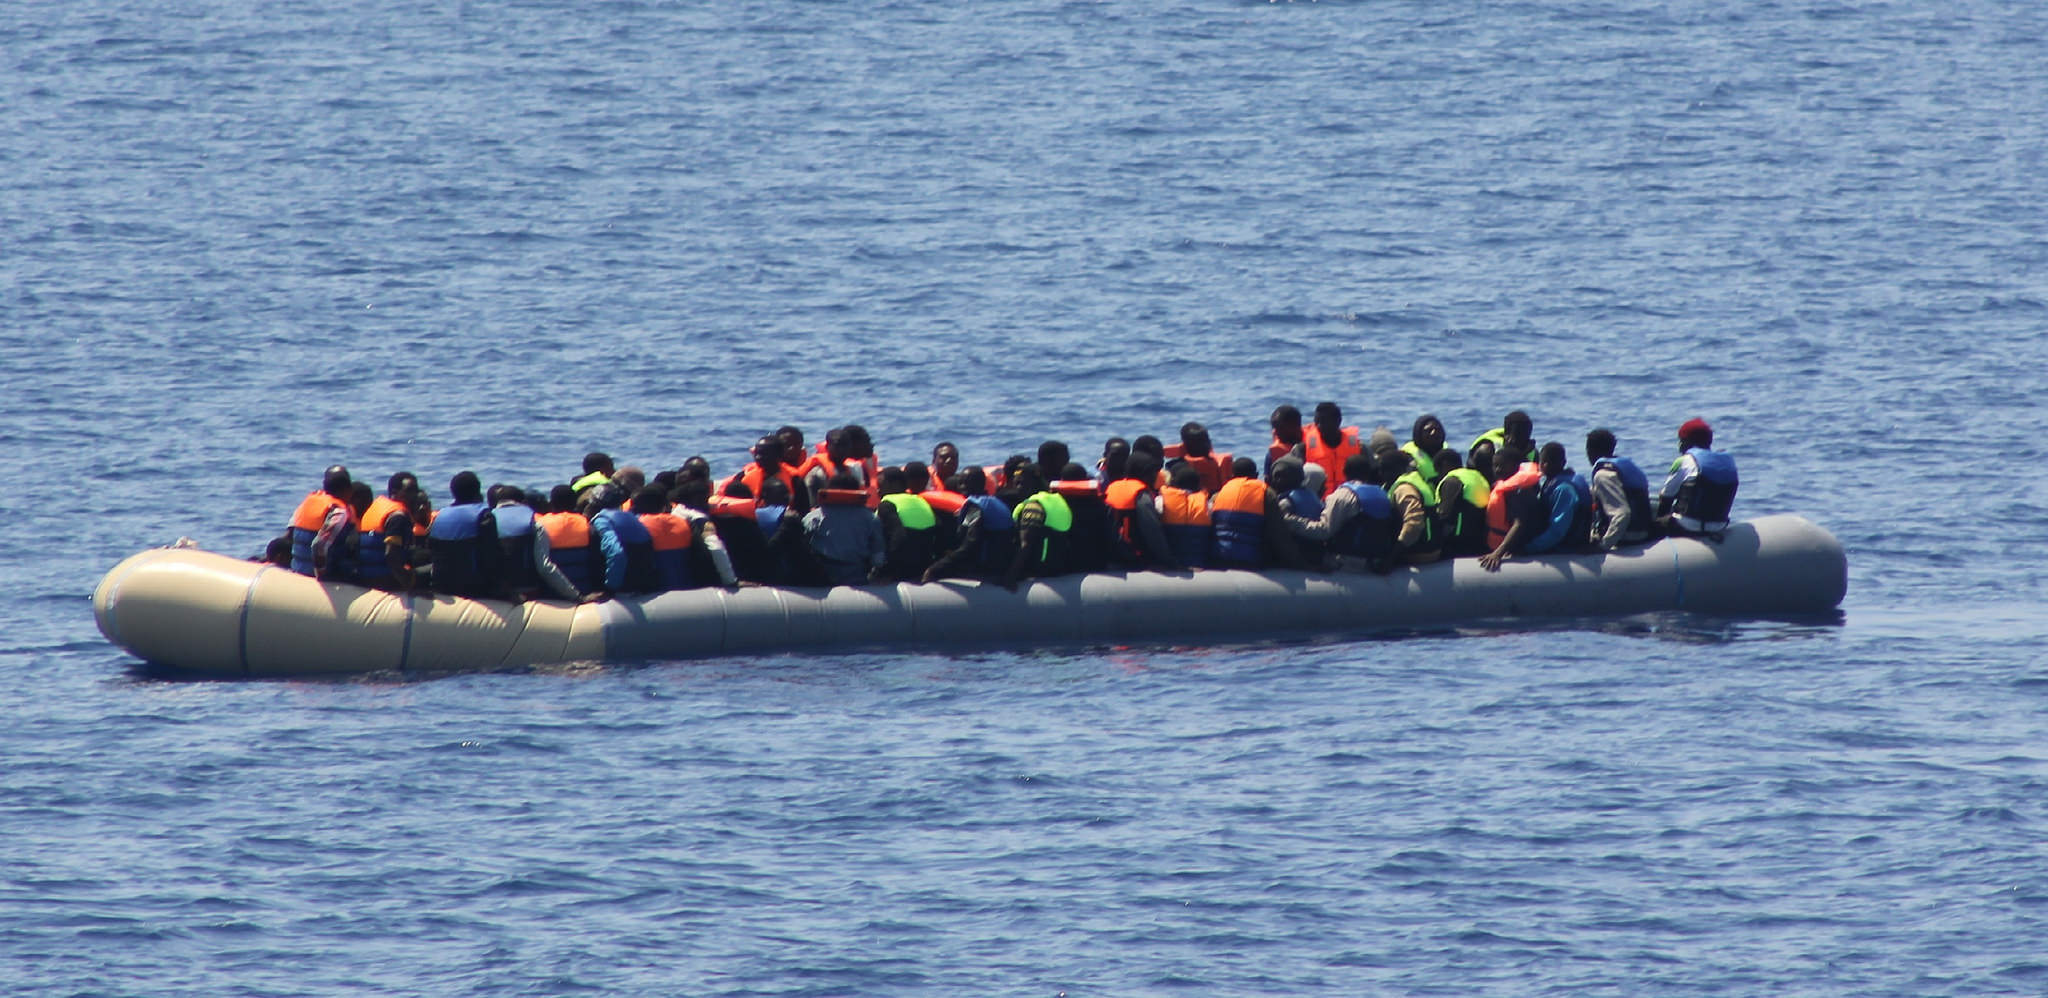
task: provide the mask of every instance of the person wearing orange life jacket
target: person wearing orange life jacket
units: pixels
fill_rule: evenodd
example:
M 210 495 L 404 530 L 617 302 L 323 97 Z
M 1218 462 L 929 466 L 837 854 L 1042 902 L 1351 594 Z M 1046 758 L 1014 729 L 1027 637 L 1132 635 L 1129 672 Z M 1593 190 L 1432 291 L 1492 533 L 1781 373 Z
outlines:
M 952 477 L 960 471 L 960 453 L 958 447 L 950 441 L 942 441 L 933 447 L 929 468 L 931 486 L 935 489 L 943 489 Z
M 829 431 L 818 455 L 818 459 L 804 479 L 810 501 L 815 505 L 833 477 L 843 470 L 854 473 L 859 488 L 866 497 L 865 505 L 872 510 L 879 502 L 879 464 L 874 452 L 872 440 L 864 428 L 854 423 Z
M 308 494 L 288 521 L 286 533 L 292 544 L 291 571 L 327 581 L 352 581 L 357 543 L 354 536 L 359 520 L 347 501 L 354 487 L 347 468 L 337 464 L 325 469 L 321 490 Z
M 387 483 L 387 493 L 374 499 L 360 517 L 358 536 L 357 574 L 360 584 L 389 591 L 410 591 L 415 582 L 411 552 L 413 545 L 413 523 L 408 502 L 411 493 L 419 487 L 413 473 L 401 471 L 391 475 Z
M 1132 454 L 1125 467 L 1126 477 L 1109 483 L 1102 496 L 1111 516 L 1112 562 L 1135 569 L 1146 568 L 1175 572 L 1185 567 L 1176 556 L 1163 524 L 1158 506 L 1160 499 L 1153 485 L 1159 470 L 1157 457 L 1141 452 Z
M 1063 467 L 1059 480 L 1050 484 L 1050 490 L 1065 501 L 1072 521 L 1068 536 L 1068 571 L 1079 574 L 1104 571 L 1109 566 L 1112 536 L 1111 517 L 1100 488 L 1080 463 L 1070 461 Z
M 709 497 L 707 510 L 709 527 L 727 553 L 734 574 L 740 582 L 766 583 L 772 571 L 767 539 L 760 522 L 760 504 L 744 481 L 732 480 L 717 494 Z M 767 476 L 763 482 L 764 493 L 772 483 L 786 497 L 787 487 L 778 476 Z
M 551 490 L 548 503 L 549 511 L 535 515 L 536 529 L 547 538 L 545 555 L 555 569 L 576 591 L 575 599 L 587 602 L 601 598 L 602 573 L 588 519 L 575 511 L 576 493 L 571 485 L 557 485 Z
M 804 435 L 800 428 L 792 425 L 785 425 L 778 428 L 774 435 L 782 442 L 784 468 L 792 473 L 797 483 L 801 483 L 807 475 L 812 465 L 811 455 L 806 450 Z
M 1487 511 L 1488 537 L 1491 549 L 1478 560 L 1488 572 L 1497 571 L 1502 561 L 1523 550 L 1528 542 L 1544 529 L 1546 520 L 1540 499 L 1540 490 L 1543 474 L 1540 464 L 1522 461 L 1514 450 L 1498 450 L 1494 457 L 1494 482 L 1489 495 Z
M 1264 470 L 1269 473 L 1276 461 L 1291 454 L 1306 460 L 1303 421 L 1302 413 L 1296 406 L 1283 404 L 1275 409 L 1268 420 L 1273 432 L 1273 437 L 1268 447 Z
M 1378 466 L 1370 455 L 1360 453 L 1346 459 L 1343 483 L 1326 498 L 1321 515 L 1313 520 L 1296 516 L 1286 517 L 1286 526 L 1294 537 L 1322 543 L 1335 566 L 1342 569 L 1371 571 L 1382 575 L 1393 568 L 1397 518 L 1391 500 L 1378 482 Z
M 669 499 L 658 487 L 647 486 L 634 495 L 630 505 L 631 513 L 647 533 L 655 579 L 654 592 L 679 590 L 693 588 L 693 575 L 690 569 L 690 550 L 697 531 L 688 519 L 673 512 Z
M 1314 411 L 1313 427 L 1304 433 L 1304 456 L 1306 461 L 1324 467 L 1326 479 L 1324 498 L 1328 498 L 1344 480 L 1344 466 L 1349 457 L 1364 452 L 1360 428 L 1342 426 L 1342 410 L 1336 403 L 1325 401 L 1317 404 Z
M 1215 451 L 1209 433 L 1202 423 L 1190 421 L 1180 428 L 1180 444 L 1164 448 L 1164 456 L 1195 469 L 1200 477 L 1204 491 L 1212 497 L 1232 476 L 1233 457 L 1228 453 Z
M 928 583 L 943 578 L 961 577 L 988 580 L 999 579 L 1012 560 L 1017 548 L 1014 520 L 1009 506 L 988 491 L 983 468 L 970 467 L 947 480 L 948 495 L 958 497 L 956 530 L 951 544 L 925 572 L 920 581 Z M 925 497 L 937 508 L 936 493 L 926 493 Z
M 1258 569 L 1270 566 L 1293 569 L 1303 567 L 1298 549 L 1288 531 L 1277 497 L 1266 483 L 1258 478 L 1257 464 L 1249 458 L 1236 458 L 1232 465 L 1232 477 L 1214 496 L 1210 509 L 1213 537 L 1209 563 L 1211 567 Z
M 807 543 L 825 585 L 858 585 L 871 581 L 882 581 L 886 576 L 887 547 L 877 515 L 866 506 L 866 494 L 856 473 L 848 468 L 840 468 L 818 493 L 819 501 L 802 519 Z
M 749 497 L 758 496 L 763 492 L 763 482 L 769 478 L 780 478 L 795 496 L 799 491 L 804 491 L 804 501 L 808 502 L 808 491 L 798 489 L 800 477 L 785 464 L 782 438 L 776 435 L 767 435 L 758 439 L 752 450 L 753 460 L 732 476 L 718 483 L 713 490 L 715 495 L 723 495 L 727 486 L 736 481 L 745 484 Z M 804 505 L 802 511 L 806 511 L 808 506 Z
M 1167 484 L 1159 488 L 1159 508 L 1161 525 L 1175 562 L 1186 568 L 1199 568 L 1207 566 L 1213 528 L 1208 495 L 1202 488 L 1199 474 L 1192 468 L 1183 465 L 1173 472 Z
M 428 543 L 433 555 L 433 587 L 437 593 L 481 599 L 496 595 L 496 580 L 499 576 L 500 547 L 497 542 L 495 518 L 485 503 L 481 483 L 473 471 L 462 471 L 452 477 L 449 486 L 452 502 L 435 517 L 429 531 Z
M 553 562 L 551 540 L 539 524 L 538 517 L 527 503 L 523 490 L 510 485 L 494 484 L 487 493 L 500 547 L 498 588 L 505 597 L 516 603 L 545 594 L 572 602 L 581 599 L 582 593 Z

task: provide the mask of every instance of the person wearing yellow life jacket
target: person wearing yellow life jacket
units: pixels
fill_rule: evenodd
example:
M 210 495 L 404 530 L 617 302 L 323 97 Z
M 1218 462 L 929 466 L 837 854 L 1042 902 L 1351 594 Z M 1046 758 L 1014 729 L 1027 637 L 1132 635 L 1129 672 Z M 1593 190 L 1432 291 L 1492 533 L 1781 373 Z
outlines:
M 1006 588 L 1014 589 L 1024 577 L 1047 578 L 1070 572 L 1069 535 L 1073 526 L 1072 512 L 1065 497 L 1049 489 L 1048 484 L 1039 475 L 1037 465 L 1031 464 L 1018 469 L 1013 476 L 1012 486 L 1026 494 L 1013 511 L 1018 545 L 1001 581 Z
M 1488 468 L 1493 466 L 1496 455 L 1503 450 L 1515 455 L 1519 462 L 1535 463 L 1538 457 L 1533 436 L 1533 422 L 1527 413 L 1521 410 L 1513 410 L 1503 417 L 1502 426 L 1487 431 L 1475 439 L 1468 452 L 1479 460 L 1474 466 Z
M 1611 551 L 1621 546 L 1644 543 L 1651 538 L 1652 514 L 1646 474 L 1631 459 L 1615 456 L 1616 437 L 1609 429 L 1599 427 L 1587 435 L 1586 452 L 1593 469 L 1589 481 L 1592 509 L 1590 537 L 1592 545 L 1603 551 Z
M 885 579 L 887 555 L 886 543 L 876 513 L 867 508 L 866 495 L 857 473 L 848 468 L 840 468 L 819 492 L 819 502 L 802 519 L 807 543 L 825 585 L 855 585 Z
M 1494 454 L 1494 482 L 1490 491 L 1487 508 L 1488 552 L 1480 556 L 1480 563 L 1488 572 L 1497 571 L 1501 562 L 1525 549 L 1527 542 L 1541 532 L 1547 521 L 1540 499 L 1540 489 L 1543 476 L 1541 465 L 1533 462 L 1523 462 L 1513 450 L 1501 450 Z
M 1323 466 L 1326 475 L 1325 498 L 1329 498 L 1344 480 L 1344 467 L 1349 458 L 1364 451 L 1360 428 L 1343 426 L 1342 410 L 1336 403 L 1325 401 L 1317 404 L 1314 410 L 1313 426 L 1304 433 L 1304 449 L 1305 461 Z
M 591 487 L 609 482 L 615 469 L 612 458 L 603 452 L 593 451 L 584 456 L 582 464 L 583 474 L 570 483 L 570 487 L 580 499 Z
M 1404 451 L 1395 451 L 1380 458 L 1378 478 L 1388 483 L 1384 487 L 1393 505 L 1398 522 L 1394 555 L 1403 564 L 1423 564 L 1437 561 L 1441 557 L 1443 544 L 1436 518 L 1438 498 L 1434 485 L 1412 466 L 1412 458 Z
M 1159 488 L 1159 509 L 1161 525 L 1175 563 L 1186 568 L 1201 568 L 1208 564 L 1213 528 L 1208 493 L 1202 489 L 1199 475 L 1193 468 L 1182 466 L 1173 472 L 1168 484 Z
M 922 575 L 921 581 L 929 583 L 942 578 L 963 577 L 994 581 L 1001 578 L 1016 553 L 1015 525 L 1010 507 L 989 492 L 983 469 L 971 466 L 947 479 L 948 495 L 957 495 L 961 501 L 954 508 L 957 522 L 951 543 Z M 933 493 L 926 493 L 927 500 L 938 506 Z
M 1291 453 L 1306 462 L 1306 446 L 1304 438 L 1303 415 L 1297 407 L 1284 404 L 1275 408 L 1269 418 L 1269 423 L 1273 432 L 1273 437 L 1268 447 L 1263 470 L 1269 475 L 1275 462 Z
M 429 531 L 428 543 L 433 553 L 433 588 L 438 593 L 480 599 L 496 596 L 496 581 L 500 572 L 500 555 L 494 515 L 485 503 L 480 481 L 473 471 L 462 471 L 452 477 L 449 486 L 452 502 L 435 516 Z
M 419 487 L 413 473 L 400 471 L 389 477 L 386 494 L 375 498 L 361 516 L 358 533 L 357 576 L 362 585 L 389 591 L 410 591 L 415 583 L 412 554 L 414 538 L 413 523 L 408 502 L 411 493 Z
M 1337 568 L 1385 573 L 1393 568 L 1398 518 L 1387 494 L 1377 481 L 1378 469 L 1372 456 L 1361 453 L 1346 458 L 1343 482 L 1325 500 L 1321 515 L 1313 520 L 1297 516 L 1284 517 L 1287 530 L 1295 537 L 1322 543 Z
M 1451 558 L 1476 557 L 1489 551 L 1486 513 L 1491 491 L 1491 482 L 1480 468 L 1464 466 L 1453 449 L 1446 448 L 1437 455 L 1437 465 L 1443 476 L 1437 484 L 1438 500 L 1436 515 L 1444 543 L 1444 556 Z
M 556 570 L 576 591 L 578 599 L 589 600 L 603 589 L 601 568 L 588 519 L 575 511 L 576 495 L 571 485 L 555 485 L 549 494 L 549 511 L 535 516 L 536 529 L 548 540 L 545 555 Z
M 1110 514 L 1099 487 L 1080 463 L 1070 461 L 1064 466 L 1059 480 L 1048 487 L 1066 502 L 1072 521 L 1068 536 L 1068 570 L 1073 573 L 1101 572 L 1109 566 L 1112 534 Z
M 1149 453 L 1140 452 L 1131 455 L 1125 466 L 1125 477 L 1111 482 L 1103 492 L 1103 501 L 1110 515 L 1111 561 L 1130 568 L 1144 568 L 1173 571 L 1183 568 L 1165 532 L 1158 507 L 1159 498 L 1153 484 L 1159 471 L 1158 459 Z
M 1235 458 L 1232 464 L 1232 476 L 1211 500 L 1212 542 L 1209 560 L 1210 567 L 1258 569 L 1270 566 L 1289 568 L 1301 567 L 1299 551 L 1287 529 L 1278 498 L 1263 480 L 1259 479 L 1257 465 L 1249 458 Z
M 1436 458 L 1443 450 L 1446 437 L 1445 427 L 1434 414 L 1425 414 L 1416 418 L 1411 431 L 1411 440 L 1400 449 L 1409 455 L 1413 470 L 1433 486 L 1441 479 L 1443 473 L 1449 469 L 1437 468 Z
M 875 512 L 884 537 L 886 576 L 899 581 L 919 582 L 936 557 L 938 550 L 938 520 L 932 505 L 920 496 L 909 491 L 907 474 L 901 469 L 892 467 L 880 471 L 880 503 Z
M 353 581 L 357 544 L 354 536 L 359 524 L 358 516 L 348 503 L 354 483 L 347 469 L 337 464 L 325 469 L 321 490 L 308 494 L 288 521 L 286 535 L 291 538 L 292 552 L 290 566 L 293 572 L 327 581 Z
M 1215 451 L 1208 431 L 1202 423 L 1190 421 L 1180 428 L 1180 444 L 1164 448 L 1164 455 L 1170 460 L 1176 460 L 1196 470 L 1201 480 L 1204 491 L 1212 497 L 1232 476 L 1233 457 L 1229 453 Z

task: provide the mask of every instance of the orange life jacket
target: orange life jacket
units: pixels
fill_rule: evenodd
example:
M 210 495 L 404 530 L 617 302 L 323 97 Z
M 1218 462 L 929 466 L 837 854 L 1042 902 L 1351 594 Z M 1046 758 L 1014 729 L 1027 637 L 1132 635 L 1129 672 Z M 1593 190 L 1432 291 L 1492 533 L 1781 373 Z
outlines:
M 381 495 L 376 497 L 360 519 L 362 533 L 375 535 L 381 534 L 385 520 L 393 513 L 407 513 L 405 505 L 386 495 Z
M 317 491 L 308 495 L 294 513 L 288 527 L 311 531 L 317 534 L 323 525 L 331 509 L 336 506 L 342 507 L 346 513 L 350 526 L 355 528 L 359 521 L 352 508 L 344 501 L 323 491 Z
M 966 497 L 958 493 L 944 490 L 929 490 L 918 494 L 937 511 L 950 514 L 957 515 L 966 501 Z
M 1542 474 L 1540 464 L 1531 462 L 1522 464 L 1512 476 L 1493 485 L 1487 502 L 1486 513 L 1488 529 L 1488 550 L 1498 547 L 1510 528 L 1508 505 L 1512 493 L 1524 490 L 1535 490 L 1540 485 Z
M 709 501 L 707 511 L 709 515 L 716 517 L 743 518 L 753 518 L 759 505 L 757 498 L 739 498 L 722 495 L 713 495 Z
M 1214 450 L 1202 457 L 1186 457 L 1184 444 L 1175 443 L 1164 447 L 1163 452 L 1166 459 L 1182 459 L 1200 475 L 1204 491 L 1213 496 L 1229 478 L 1233 458 L 1231 454 Z
M 1346 480 L 1344 465 L 1349 458 L 1363 452 L 1358 427 L 1345 427 L 1340 430 L 1340 440 L 1336 446 L 1325 445 L 1321 430 L 1313 425 L 1304 429 L 1305 454 L 1308 462 L 1322 466 L 1327 472 L 1322 496 L 1326 499 Z

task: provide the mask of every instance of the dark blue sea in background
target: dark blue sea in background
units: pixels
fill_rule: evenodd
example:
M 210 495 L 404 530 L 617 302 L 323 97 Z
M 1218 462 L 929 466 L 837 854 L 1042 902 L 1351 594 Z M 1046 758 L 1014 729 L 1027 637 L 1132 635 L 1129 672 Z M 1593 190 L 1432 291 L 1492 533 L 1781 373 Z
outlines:
M 1150 994 L 1964 995 L 2048 992 L 2048 451 L 2048 7 L 2032 2 L 1011 2 L 29 3 L 0 14 L 0 498 L 11 543 L 0 549 L 0 992 L 41 995 Z M 916 655 L 791 656 L 354 683 L 170 683 L 146 678 L 94 628 L 87 595 L 120 557 L 183 536 L 236 555 L 258 550 L 326 465 L 550 485 L 595 447 L 654 470 L 701 452 L 727 470 L 764 429 L 863 422 L 894 461 L 950 438 L 982 464 L 1058 435 L 1077 448 L 1203 419 L 1226 449 L 1258 448 L 1271 407 L 1327 399 L 1367 427 L 1437 412 L 1462 443 L 1517 406 L 1573 450 L 1597 424 L 1654 467 L 1683 418 L 1705 416 L 1744 469 L 1741 512 L 1802 512 L 1848 547 L 1851 585 L 1840 624 L 1674 617 L 1370 639 Z

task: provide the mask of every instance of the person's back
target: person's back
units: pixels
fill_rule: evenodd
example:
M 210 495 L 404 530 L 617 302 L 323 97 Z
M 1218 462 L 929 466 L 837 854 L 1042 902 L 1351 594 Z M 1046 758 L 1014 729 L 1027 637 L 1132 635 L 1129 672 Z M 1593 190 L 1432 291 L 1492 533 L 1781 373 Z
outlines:
M 1210 510 L 1213 532 L 1213 539 L 1209 564 L 1216 567 L 1257 569 L 1264 566 L 1266 559 L 1264 546 L 1266 505 L 1269 493 L 1265 483 L 1254 477 L 1235 477 L 1225 482 L 1212 499 Z
M 1308 462 L 1324 467 L 1326 480 L 1325 497 L 1332 493 L 1344 479 L 1344 467 L 1350 457 L 1364 452 L 1361 432 L 1357 426 L 1342 426 L 1342 409 L 1333 402 L 1321 402 L 1315 408 L 1312 425 L 1304 432 L 1305 455 Z
M 1158 510 L 1158 497 L 1154 487 L 1159 467 L 1158 459 L 1148 453 L 1137 453 L 1126 464 L 1126 477 L 1111 482 L 1103 491 L 1103 502 L 1108 511 L 1111 542 L 1110 558 L 1113 563 L 1132 568 L 1178 569 L 1182 566 L 1175 557 Z
M 1035 464 L 1016 470 L 1014 483 L 1020 491 L 1027 493 L 1013 511 L 1018 543 L 1015 555 L 1003 579 L 1005 586 L 1013 587 L 1024 577 L 1052 577 L 1070 572 L 1069 537 L 1073 524 L 1072 511 L 1064 497 L 1053 491 L 1039 475 Z
M 802 518 L 808 544 L 827 585 L 859 585 L 881 575 L 886 563 L 886 544 L 876 514 L 868 508 L 866 491 L 857 475 L 843 468 L 827 480 L 827 486 L 819 491 L 817 504 Z
M 908 491 L 907 474 L 899 467 L 882 470 L 880 485 L 880 501 L 876 513 L 885 541 L 885 574 L 898 581 L 918 582 L 937 555 L 938 523 L 936 512 L 927 500 Z
M 708 523 L 726 550 L 737 579 L 757 583 L 767 581 L 772 571 L 766 537 L 760 522 L 760 506 L 746 482 L 735 480 L 726 486 L 723 494 L 710 497 L 707 505 Z M 782 484 L 783 494 L 787 494 L 788 485 L 775 476 L 768 476 L 768 481 Z
M 602 588 L 589 520 L 575 511 L 575 493 L 571 485 L 559 485 L 554 487 L 549 496 L 549 512 L 535 515 L 536 528 L 548 538 L 549 547 L 548 558 L 580 594 L 592 593 Z
M 416 478 L 409 473 L 399 472 L 390 477 L 386 494 L 375 498 L 361 518 L 358 535 L 357 575 L 362 584 L 389 591 L 409 591 L 414 584 L 412 551 L 413 541 L 412 518 L 406 501 L 410 492 L 418 487 Z
M 516 600 L 538 595 L 542 587 L 541 578 L 534 564 L 536 541 L 540 534 L 536 517 L 524 501 L 522 492 L 514 487 L 495 484 L 485 496 L 490 505 L 499 547 L 498 570 L 494 588 L 498 594 Z
M 1474 467 L 1464 466 L 1447 471 L 1438 486 L 1438 521 L 1444 542 L 1444 556 L 1454 558 L 1481 556 L 1490 550 L 1487 533 L 1487 511 L 1492 487 L 1484 473 Z
M 1729 526 L 1733 503 L 1739 488 L 1739 477 L 1733 457 L 1712 449 L 1712 429 L 1704 420 L 1694 419 L 1682 426 L 1680 433 L 1681 457 L 1660 493 L 1660 504 L 1669 511 L 1664 524 L 1670 533 L 1720 537 Z
M 1075 573 L 1088 573 L 1104 571 L 1108 568 L 1112 537 L 1111 517 L 1100 490 L 1079 463 L 1068 463 L 1063 470 L 1062 480 L 1053 483 L 1052 490 L 1066 502 L 1072 521 L 1068 536 L 1068 570 Z
M 694 535 L 690 521 L 674 512 L 666 495 L 657 486 L 648 486 L 636 495 L 632 502 L 632 512 L 648 535 L 655 578 L 651 591 L 671 591 L 692 588 L 691 553 Z
M 1566 465 L 1565 449 L 1561 443 L 1554 441 L 1544 444 L 1539 454 L 1543 477 L 1538 490 L 1539 504 L 1546 519 L 1541 530 L 1524 548 L 1531 554 L 1578 551 L 1586 547 L 1591 516 L 1591 499 L 1588 483 Z
M 291 570 L 299 574 L 330 581 L 354 581 L 357 544 L 355 537 L 360 520 L 347 501 L 354 484 L 345 467 L 335 464 L 325 471 L 321 490 L 310 493 L 297 508 L 288 522 L 286 534 L 292 543 Z
M 1202 487 L 1200 477 L 1194 469 L 1184 467 L 1175 471 L 1169 483 L 1159 489 L 1160 520 L 1175 561 L 1185 567 L 1196 568 L 1207 566 L 1213 530 L 1208 494 Z
M 473 472 L 463 471 L 450 481 L 452 503 L 437 514 L 429 528 L 428 542 L 433 554 L 433 589 L 442 594 L 474 598 L 485 598 L 494 594 L 493 581 L 498 573 L 499 554 L 495 518 L 484 502 L 480 483 Z
M 984 469 L 972 467 L 949 478 L 947 484 L 950 492 L 961 495 L 954 535 L 943 555 L 928 568 L 921 581 L 928 582 L 951 577 L 966 577 L 992 581 L 1001 579 L 1014 557 L 1017 547 L 1013 515 L 1009 506 L 988 492 Z
M 1631 460 L 1614 454 L 1616 440 L 1611 431 L 1601 428 L 1588 433 L 1587 453 L 1593 467 L 1589 482 L 1592 503 L 1590 532 L 1593 545 L 1601 550 L 1613 550 L 1622 546 L 1642 543 L 1650 539 L 1652 518 L 1647 474 Z

